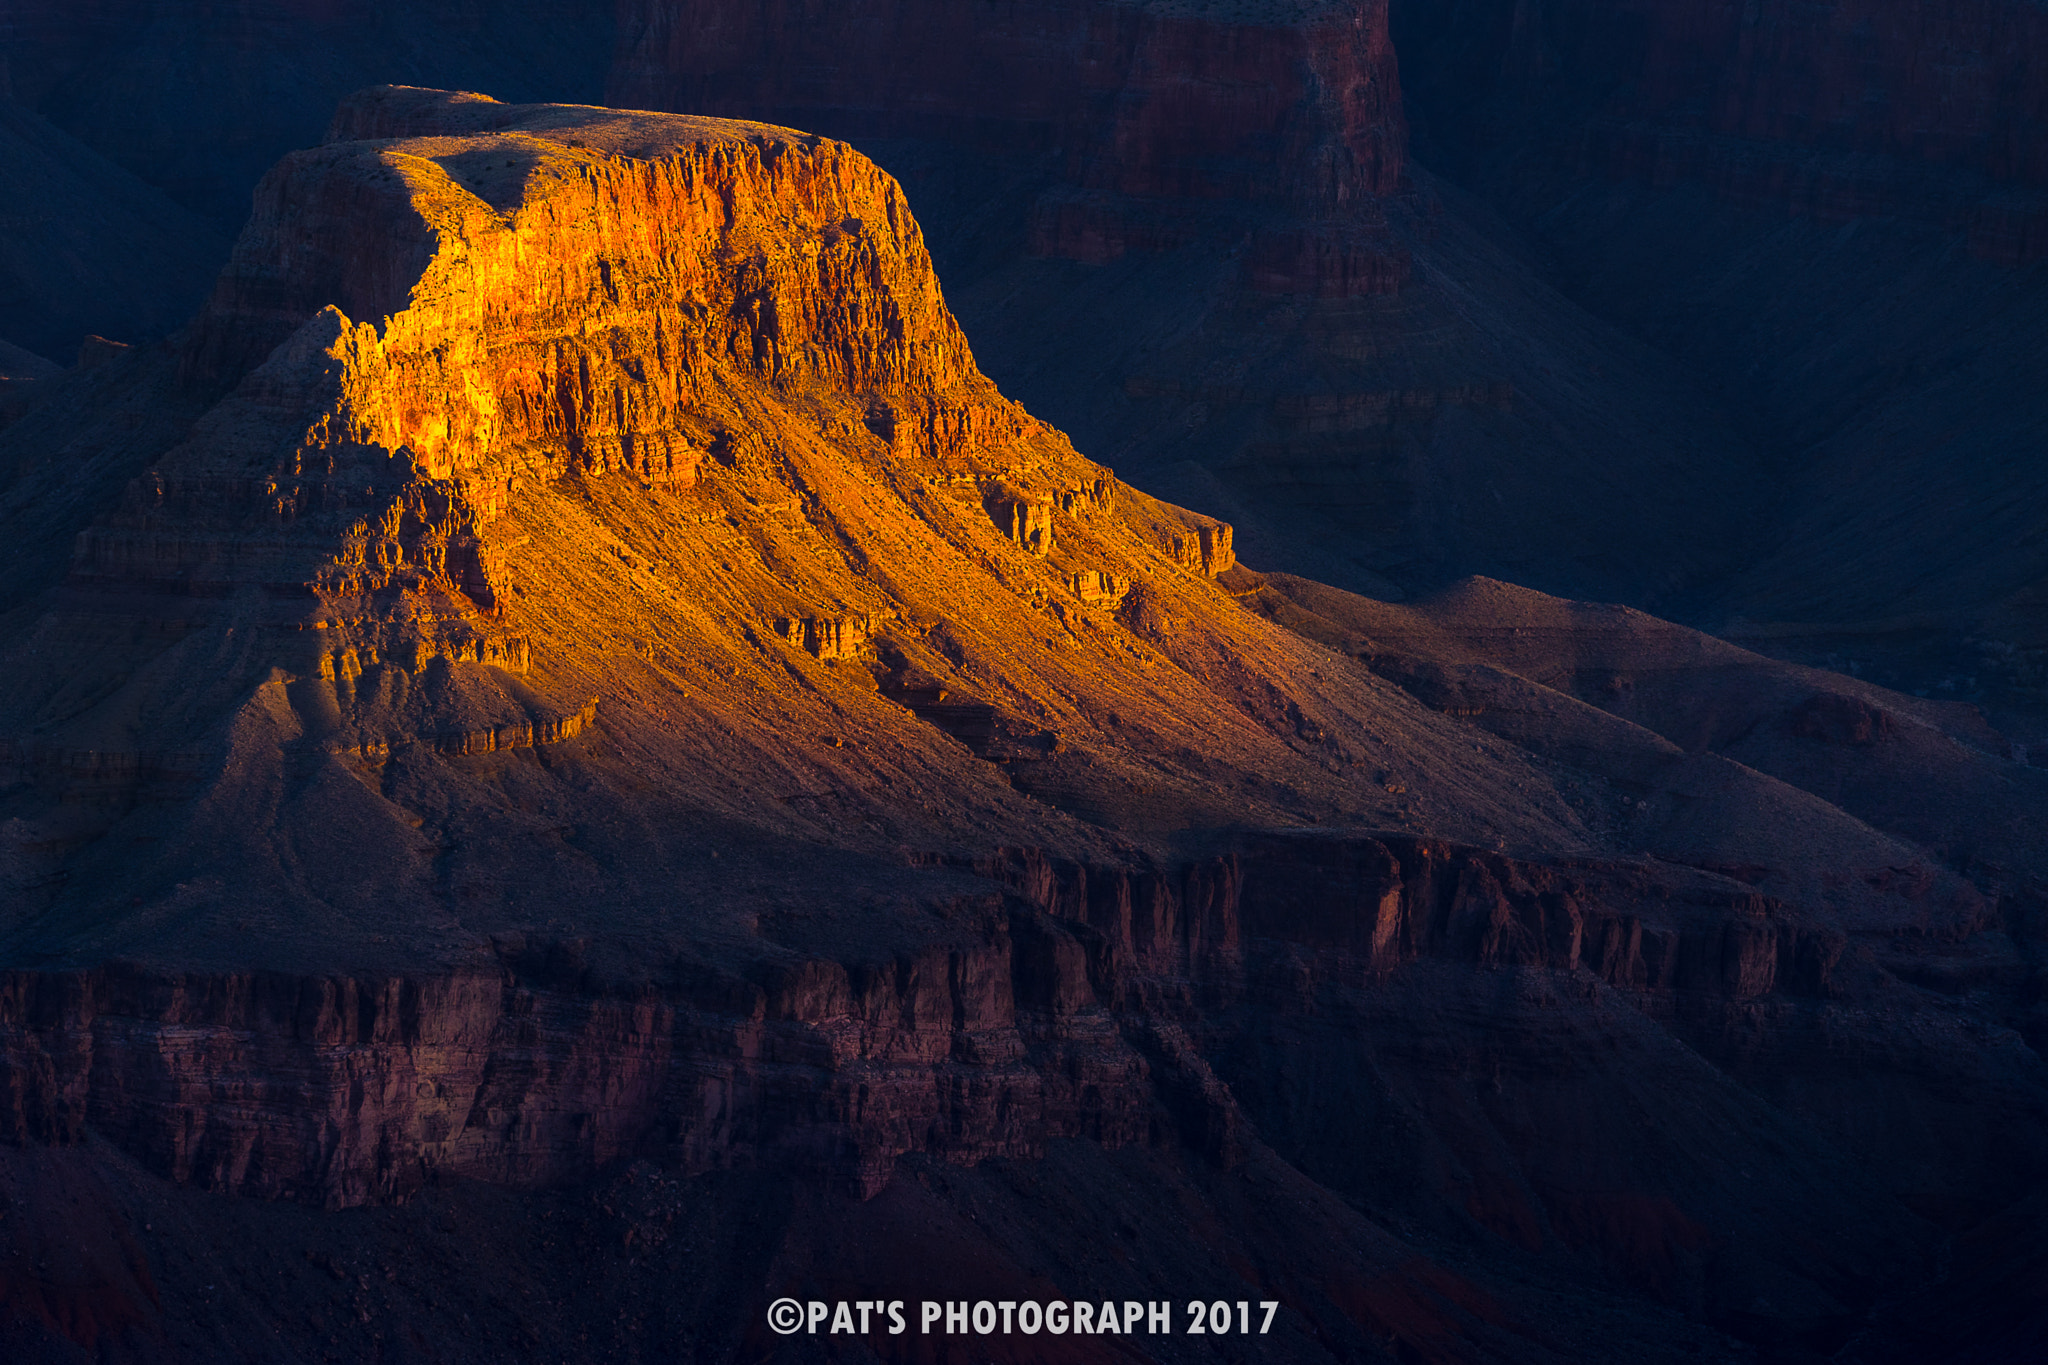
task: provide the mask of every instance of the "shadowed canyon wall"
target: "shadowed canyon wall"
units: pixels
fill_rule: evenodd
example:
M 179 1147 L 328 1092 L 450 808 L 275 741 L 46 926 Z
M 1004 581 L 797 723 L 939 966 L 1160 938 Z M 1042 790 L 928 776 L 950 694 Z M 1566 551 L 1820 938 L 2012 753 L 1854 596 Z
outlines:
M 189 320 L 224 255 L 229 235 L 169 199 L 161 190 L 110 163 L 33 112 L 8 98 L 0 87 L 0 183 L 7 185 L 8 209 L 0 234 L 0 339 L 66 367 L 77 361 L 84 337 L 99 333 L 124 344 L 156 338 Z
M 2033 734 L 2041 733 L 2048 631 L 2041 609 L 2041 441 L 2048 436 L 2048 403 L 2032 378 L 2045 357 L 2035 318 L 2048 298 L 2048 171 L 2035 136 L 2048 93 L 2040 62 L 2048 21 L 2032 3 L 1627 4 L 1548 1 L 1524 5 L 1403 0 L 1392 14 L 1422 158 L 1473 189 L 1540 244 L 1553 278 L 1572 299 L 1695 368 L 1765 452 L 1781 499 L 1755 562 L 1725 583 L 1697 617 L 1766 649 L 1988 704 Z
M 493 969 L 425 978 L 166 973 L 119 965 L 79 974 L 12 973 L 4 989 L 6 1134 L 13 1142 L 64 1147 L 93 1134 L 182 1185 L 329 1207 L 402 1201 L 465 1179 L 532 1189 L 588 1180 L 636 1161 L 687 1178 L 727 1171 L 775 1173 L 872 1199 L 893 1187 L 909 1157 L 963 1165 L 1042 1162 L 1065 1142 L 1188 1154 L 1202 1166 L 1252 1180 L 1276 1154 L 1386 1220 L 1510 1252 L 1542 1253 L 1589 1284 L 1614 1286 L 1776 1348 L 1830 1351 L 1854 1333 L 1875 1296 L 1921 1274 L 1930 1230 L 2002 1205 L 2008 1170 L 2039 1160 L 2041 1095 L 2011 1035 L 1986 1039 L 1872 981 L 1843 935 L 1763 898 L 1638 868 L 1531 864 L 1429 842 L 1292 833 L 1176 871 L 1087 868 L 1022 850 L 997 851 L 978 868 L 1009 889 L 953 909 L 972 939 L 892 959 L 802 960 L 735 971 L 683 953 L 634 986 L 594 971 L 579 940 L 503 939 Z M 1895 1129 L 1900 1102 L 1980 1124 L 1930 1164 L 1924 1141 Z M 1328 1247 L 1270 1264 L 1278 1278 L 1339 1274 Z M 1459 1324 L 1440 1347 L 1449 1359 L 1494 1359 L 1481 1329 Z M 1380 1307 L 1345 1312 L 1403 1342 L 1418 1332 Z M 1547 1329 L 1524 1322 L 1518 1359 L 1551 1347 Z M 1937 1098 L 1921 1075 L 1931 1065 L 1948 1074 Z M 1893 1021 L 1874 1028 L 1866 1013 L 1878 999 Z
M 1371 249 L 1379 198 L 1400 189 L 1406 134 L 1394 59 L 1380 3 L 1146 4 L 1064 0 L 1018 5 L 901 5 L 855 14 L 801 3 L 755 6 L 649 0 L 619 10 L 621 56 L 607 88 L 610 101 L 627 106 L 753 112 L 862 139 L 939 138 L 1006 159 L 1038 152 L 1055 168 L 1056 181 L 1030 209 L 1030 244 L 1034 253 L 1099 264 L 1132 249 L 1158 251 L 1221 233 L 1249 237 L 1248 284 L 1274 292 L 1336 295 L 1394 292 L 1403 268 L 1391 240 Z
M 1738 506 L 1752 453 L 1682 376 L 1564 306 L 1514 258 L 1458 219 L 1408 167 L 1405 118 L 1385 7 L 1377 3 L 894 5 L 876 13 L 708 4 L 652 4 L 622 12 L 611 100 L 787 121 L 852 138 L 903 177 L 992 374 L 1133 479 L 1228 518 L 1265 563 L 1396 595 L 1471 569 L 1569 591 L 1661 601 L 1729 570 L 1754 519 Z
M 1531 121 L 1580 172 L 1655 181 L 1697 180 L 1738 204 L 1792 210 L 1836 222 L 1868 216 L 1901 216 L 1963 231 L 1975 253 L 2008 264 L 2023 264 L 2048 253 L 2048 153 L 2030 131 L 2048 117 L 2048 87 L 2039 66 L 2048 38 L 2048 15 L 2024 0 L 1983 0 L 1941 5 L 1872 0 L 1799 5 L 1778 0 L 1695 0 L 1674 4 L 1603 0 L 1404 0 L 1396 6 L 1399 34 L 1446 170 L 1458 170 L 1493 146 L 1525 140 Z
M 872 1196 L 911 1151 L 968 1163 L 1079 1136 L 1111 1145 L 1186 1139 L 1231 1163 L 1243 1115 L 1190 1040 L 1219 1041 L 1260 1018 L 1246 1004 L 1311 1010 L 1320 989 L 1369 987 L 1418 959 L 1589 975 L 1663 1014 L 1682 1001 L 1830 1000 L 1847 940 L 1836 930 L 1800 923 L 1767 898 L 1646 878 L 1641 868 L 1531 865 L 1433 843 L 1293 835 L 1175 871 L 1091 868 L 1006 850 L 980 868 L 1013 892 L 959 907 L 979 936 L 964 947 L 873 963 L 801 962 L 737 975 L 683 955 L 630 995 L 592 973 L 575 941 L 507 938 L 492 970 L 443 979 L 163 975 L 124 965 L 68 977 L 17 972 L 7 987 L 6 1108 L 14 1142 L 75 1143 L 88 1129 L 141 1154 L 174 1178 L 224 1192 L 348 1205 L 406 1197 L 431 1180 L 465 1176 L 518 1185 L 587 1178 L 622 1158 L 649 1157 L 690 1171 L 789 1164 Z M 1189 1133 L 1156 1132 L 1156 1084 Z M 1308 1082 L 1283 1070 L 1259 1084 L 1286 1090 Z

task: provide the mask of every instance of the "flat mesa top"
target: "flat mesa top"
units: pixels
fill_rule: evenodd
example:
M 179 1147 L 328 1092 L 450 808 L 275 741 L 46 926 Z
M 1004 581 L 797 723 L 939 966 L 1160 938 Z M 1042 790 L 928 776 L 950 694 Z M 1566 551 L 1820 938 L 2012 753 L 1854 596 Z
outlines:
M 607 156 L 654 160 L 687 146 L 783 144 L 812 150 L 828 140 L 796 129 L 752 121 L 569 104 L 504 104 L 479 93 L 403 86 L 375 86 L 356 93 L 341 103 L 324 140 L 330 144 L 355 141 L 466 138 L 494 134 L 518 134 Z

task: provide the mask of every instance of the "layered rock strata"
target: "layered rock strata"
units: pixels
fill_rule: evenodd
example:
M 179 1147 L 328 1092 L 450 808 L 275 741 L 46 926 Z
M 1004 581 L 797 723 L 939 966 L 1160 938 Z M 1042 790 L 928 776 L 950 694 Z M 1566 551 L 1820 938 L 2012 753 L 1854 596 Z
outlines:
M 344 81 L 409 78 L 544 98 L 574 97 L 786 123 L 853 140 L 903 179 L 946 264 L 952 294 L 1004 388 L 1158 494 L 1231 520 L 1268 563 L 1358 587 L 1428 588 L 1470 571 L 1652 606 L 1747 561 L 1749 450 L 1683 377 L 1579 314 L 1408 171 L 1406 121 L 1383 2 L 1188 4 L 1067 0 L 979 9 L 915 0 L 838 14 L 792 5 L 516 6 L 482 26 L 466 6 L 364 3 L 268 19 L 179 5 L 128 25 L 32 4 L 0 48 L 14 54 L 20 99 L 170 194 L 238 225 L 251 187 L 271 159 L 313 137 Z M 162 77 L 163 51 L 175 73 L 231 72 L 220 81 Z M 1598 537 L 1611 547 L 1597 558 L 1560 550 Z M 327 55 L 315 72 L 289 54 L 305 45 Z
M 1535 1336 L 1491 1299 L 1654 1318 L 1661 1342 L 1714 1328 L 1831 1352 L 1951 1234 L 2010 1201 L 1993 1172 L 2037 1165 L 2048 1131 L 2032 970 L 2044 867 L 2019 830 L 2048 796 L 1978 716 L 1769 662 L 1641 616 L 1481 585 L 1402 609 L 1238 565 L 1231 527 L 1135 490 L 998 392 L 973 361 L 897 183 L 843 144 L 787 128 L 383 87 L 345 103 L 329 142 L 280 164 L 211 303 L 176 346 L 135 347 L 51 380 L 0 437 L 7 598 L 0 644 L 0 1072 L 13 1170 L 125 1162 L 133 1178 L 317 1204 L 387 1205 L 455 1189 L 608 1180 L 636 1159 L 697 1191 L 744 1178 L 826 1201 L 777 1225 L 815 1249 L 950 1180 L 1138 1171 L 1102 1208 L 1215 1253 L 1203 1284 L 1288 1287 L 1295 1359 L 1365 1351 L 1363 1332 L 1448 1358 L 1512 1358 Z M 1061 1293 L 1085 1293 L 1081 1229 L 1041 1209 L 1001 1241 L 1047 1247 Z M 1236 1182 L 1269 1182 L 1329 1237 L 1273 1236 Z M 760 1269 L 709 1312 L 724 1334 L 789 1282 Z M 855 1253 L 818 1250 L 803 1271 L 866 1284 Z M 1748 712 L 1716 687 L 1763 678 Z
M 2043 41 L 2040 9 L 2023 3 L 1640 4 L 1617 3 L 1401 5 L 1392 14 L 1423 160 L 1455 177 L 1544 244 L 1556 280 L 1576 301 L 1686 363 L 1728 399 L 1733 414 L 1777 468 L 1796 471 L 1754 558 L 1693 608 L 1696 617 L 1757 648 L 1985 707 L 2031 742 L 2045 731 L 2036 661 L 2048 643 L 2037 604 L 2040 476 L 2031 457 L 2048 414 L 2029 376 L 2038 369 L 2048 181 L 2021 128 L 2048 98 L 2029 56 Z
M 1004 850 L 980 867 L 1011 893 L 959 908 L 978 936 L 966 945 L 870 963 L 811 960 L 741 976 L 681 956 L 636 993 L 586 983 L 576 943 L 508 938 L 494 969 L 441 977 L 161 974 L 126 963 L 72 976 L 15 972 L 5 992 L 7 1132 L 14 1142 L 72 1143 L 90 1130 L 142 1154 L 175 1178 L 221 1192 L 349 1205 L 405 1198 L 432 1180 L 462 1177 L 519 1185 L 585 1179 L 621 1159 L 650 1158 L 687 1171 L 788 1165 L 874 1195 L 908 1152 L 962 1162 L 1042 1154 L 1048 1142 L 1080 1136 L 1112 1146 L 1155 1141 L 1159 1086 L 1197 1106 L 1180 1117 L 1214 1141 L 1250 1121 L 1195 1051 L 1159 1051 L 1163 1023 L 1195 1032 L 1300 974 L 1305 1009 L 1317 979 L 1369 982 L 1419 959 L 1588 973 L 1647 1002 L 1833 999 L 1846 938 L 1767 899 L 1705 878 L 1672 885 L 1635 868 L 1537 865 L 1423 841 L 1293 834 L 1178 870 L 1095 868 Z
M 649 0 L 621 11 L 621 54 L 608 88 L 611 99 L 650 107 L 728 111 L 826 124 L 850 138 L 949 137 L 1010 157 L 1027 147 L 1047 154 L 1060 172 L 1031 210 L 1030 249 L 1042 255 L 1093 263 L 1173 248 L 1222 232 L 1246 235 L 1245 282 L 1257 291 L 1336 297 L 1392 293 L 1406 270 L 1376 201 L 1401 187 L 1405 135 L 1396 67 L 1381 0 L 1287 0 L 1249 5 L 1042 0 L 990 14 L 950 5 L 893 5 L 882 15 L 820 17 L 802 5 L 751 6 Z

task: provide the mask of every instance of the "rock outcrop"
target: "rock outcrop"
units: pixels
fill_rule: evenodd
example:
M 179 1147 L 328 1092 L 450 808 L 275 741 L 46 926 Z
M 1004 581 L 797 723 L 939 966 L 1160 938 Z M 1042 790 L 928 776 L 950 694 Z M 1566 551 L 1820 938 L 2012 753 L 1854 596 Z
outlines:
M 225 1192 L 350 1204 L 405 1197 L 439 1176 L 519 1184 L 586 1178 L 622 1157 L 648 1157 L 688 1171 L 809 1160 L 813 1174 L 876 1194 L 910 1151 L 961 1162 L 1043 1154 L 1048 1142 L 1078 1136 L 1115 1146 L 1147 1141 L 1159 1068 L 1207 1068 L 1190 1053 L 1163 1060 L 1148 1043 L 1162 1009 L 1197 1028 L 1293 974 L 1306 1008 L 1319 980 L 1374 979 L 1420 957 L 1571 972 L 1583 965 L 1606 983 L 1668 1001 L 1834 998 L 1843 937 L 1786 920 L 1782 906 L 1703 881 L 1677 895 L 1627 869 L 1537 867 L 1426 842 L 1290 835 L 1172 873 L 1063 865 L 1030 851 L 999 853 L 981 869 L 1017 893 L 1009 906 L 962 907 L 986 937 L 969 947 L 866 966 L 806 961 L 753 982 L 678 960 L 662 985 L 625 998 L 578 988 L 575 944 L 508 940 L 497 971 L 434 979 L 149 976 L 124 967 L 63 979 L 17 973 L 6 992 L 9 1132 L 15 1141 L 76 1142 L 90 1129 L 165 1163 L 173 1177 Z M 1249 1121 L 1213 1082 L 1199 1126 L 1219 1133 Z
M 1711 1332 L 1832 1353 L 2048 1152 L 2048 1077 L 2028 1040 L 2047 1036 L 2031 974 L 2047 867 L 2024 833 L 2048 794 L 1974 714 L 1782 666 L 1640 615 L 1475 582 L 1437 603 L 1401 608 L 1238 565 L 1232 527 L 1136 490 L 1002 394 L 977 366 L 898 183 L 846 144 L 784 127 L 384 87 L 347 100 L 326 143 L 279 164 L 211 301 L 175 344 L 131 347 L 49 380 L 0 436 L 0 677 L 0 1185 L 11 1248 L 49 1262 L 47 1187 L 77 1191 L 81 1238 L 42 1279 L 0 1281 L 0 1327 L 174 1357 L 218 1357 L 241 1330 L 184 1307 L 231 1278 L 151 1259 L 156 1217 L 195 1188 L 250 1197 L 204 1205 L 257 1244 L 282 1203 L 364 1206 L 361 1227 L 424 1229 L 431 1208 L 542 1207 L 564 1183 L 601 1193 L 551 1233 L 488 1253 L 537 1278 L 611 1256 L 722 1286 L 671 1328 L 766 1356 L 765 1302 L 820 1287 L 990 1293 L 1281 1296 L 1278 1360 L 1402 1351 L 1443 1359 L 1617 1359 L 1686 1351 Z M 380 1301 L 366 1274 L 346 1299 L 262 1322 L 262 1341 L 374 1352 Z M 932 1235 L 933 1265 L 876 1266 L 871 1238 L 898 1217 Z M 699 1196 L 727 1231 L 679 1236 L 667 1215 Z M 1100 1246 L 1157 1245 L 1105 1270 Z M 469 1339 L 427 1310 L 432 1342 Z
M 991 13 L 922 0 L 829 14 L 807 6 L 687 2 L 499 8 L 487 26 L 465 5 L 362 2 L 343 21 L 309 13 L 246 22 L 239 13 L 176 7 L 132 24 L 31 4 L 0 46 L 16 54 L 18 96 L 108 157 L 234 227 L 264 166 L 315 137 L 330 103 L 356 82 L 403 78 L 534 98 L 579 98 L 786 123 L 851 141 L 901 178 L 945 265 L 951 296 L 1004 389 L 1154 492 L 1229 519 L 1265 562 L 1358 588 L 1425 589 L 1470 571 L 1649 606 L 1747 561 L 1749 449 L 1684 377 L 1557 300 L 1522 261 L 1467 224 L 1409 164 L 1404 108 L 1383 0 L 1210 4 L 1040 0 Z M 172 72 L 235 72 L 212 83 L 153 75 L 167 51 Z M 868 417 L 876 430 L 920 421 L 875 404 Z M 1597 559 L 1558 551 L 1597 537 L 1609 548 Z M 326 54 L 317 72 L 290 56 L 296 46 Z

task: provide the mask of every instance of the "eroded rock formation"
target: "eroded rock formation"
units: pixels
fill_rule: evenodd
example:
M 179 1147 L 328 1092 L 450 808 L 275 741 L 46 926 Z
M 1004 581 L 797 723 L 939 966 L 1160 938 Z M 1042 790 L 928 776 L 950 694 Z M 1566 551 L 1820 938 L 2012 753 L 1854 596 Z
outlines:
M 1049 0 L 985 9 L 909 0 L 859 11 L 707 2 L 512 7 L 483 25 L 468 6 L 360 1 L 336 10 L 265 17 L 178 5 L 126 24 L 36 2 L 0 44 L 17 64 L 19 97 L 167 192 L 236 227 L 263 165 L 314 138 L 330 103 L 356 82 L 405 78 L 534 98 L 573 98 L 779 122 L 850 140 L 900 177 L 946 263 L 952 296 L 1004 389 L 1153 492 L 1230 520 L 1267 563 L 1357 587 L 1427 588 L 1469 571 L 1648 605 L 1749 560 L 1748 451 L 1736 431 L 1673 370 L 1576 312 L 1414 173 L 1384 0 L 1208 4 Z M 875 403 L 868 416 L 877 431 L 922 420 Z M 1597 559 L 1558 551 L 1597 537 L 1610 547 Z M 327 55 L 317 72 L 289 55 L 300 45 Z
M 767 1298 L 821 1284 L 884 1290 L 1278 1294 L 1289 1310 L 1274 1358 L 1615 1359 L 1684 1354 L 1714 1333 L 1832 1353 L 1933 1261 L 1942 1239 L 2001 1211 L 2048 1145 L 2036 953 L 2045 870 L 2028 830 L 2048 792 L 1975 713 L 1772 662 L 1655 619 L 1481 582 L 1402 608 L 1236 564 L 1232 527 L 1135 490 L 1001 394 L 976 365 L 897 182 L 843 143 L 775 126 L 380 87 L 344 104 L 328 142 L 279 164 L 209 306 L 181 339 L 47 379 L 0 439 L 7 610 L 0 625 L 0 989 L 0 1192 L 40 1211 L 0 1232 L 45 1261 L 39 1180 L 78 1191 L 83 1250 L 0 1300 L 34 1337 L 202 1358 L 230 1333 L 140 1290 L 135 1265 L 182 1290 L 139 1201 L 227 1191 L 253 1246 L 279 1203 L 362 1206 L 389 1228 L 510 1189 L 597 1181 L 603 1256 L 563 1232 L 501 1251 L 534 1276 L 615 1263 L 729 1277 L 670 1328 L 752 1351 Z M 385 1307 L 365 1274 L 339 1323 L 318 1306 L 266 1337 L 368 1346 Z M 931 1261 L 880 1267 L 862 1239 L 899 1218 L 944 1231 Z M 727 1211 L 701 1262 L 668 1243 L 678 1187 Z M 1157 1248 L 1108 1270 L 1091 1260 L 1104 1238 Z

